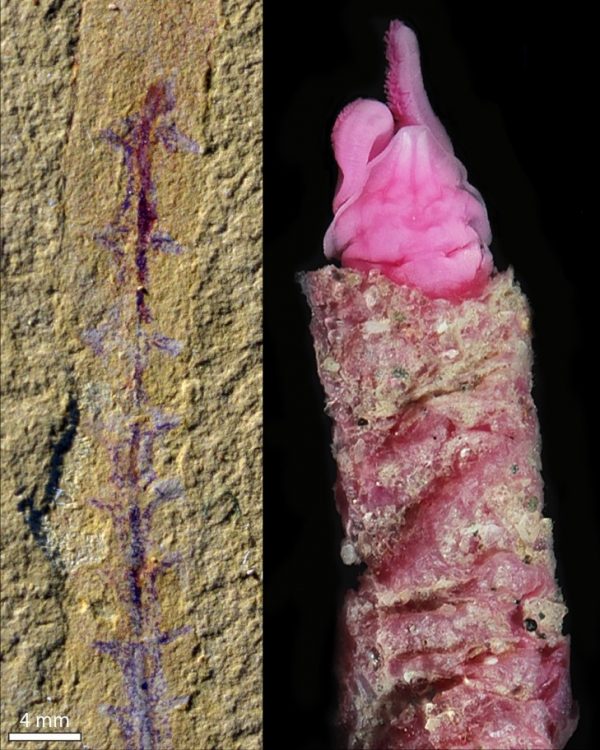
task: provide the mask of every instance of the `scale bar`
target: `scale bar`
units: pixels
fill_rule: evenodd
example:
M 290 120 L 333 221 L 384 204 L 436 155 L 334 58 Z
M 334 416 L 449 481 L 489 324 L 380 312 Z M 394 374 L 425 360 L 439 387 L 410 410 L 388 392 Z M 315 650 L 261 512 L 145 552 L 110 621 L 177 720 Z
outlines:
M 64 733 L 54 732 L 50 732 L 48 733 L 9 733 L 8 737 L 9 741 L 19 741 L 23 742 L 28 741 L 81 741 L 81 732 Z

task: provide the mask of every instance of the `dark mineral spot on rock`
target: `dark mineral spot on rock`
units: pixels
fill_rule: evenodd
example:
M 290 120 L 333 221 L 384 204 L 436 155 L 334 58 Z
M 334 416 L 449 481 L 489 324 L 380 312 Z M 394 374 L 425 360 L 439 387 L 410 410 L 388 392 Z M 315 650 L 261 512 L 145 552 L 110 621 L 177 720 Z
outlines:
M 54 556 L 49 552 L 47 535 L 43 526 L 43 519 L 55 504 L 59 491 L 65 456 L 71 449 L 78 429 L 80 418 L 79 406 L 75 397 L 71 395 L 67 404 L 66 410 L 58 430 L 52 426 L 50 433 L 50 439 L 52 446 L 48 474 L 41 499 L 36 503 L 36 489 L 28 496 L 17 503 L 17 510 L 23 514 L 23 519 L 36 543 L 43 548 L 48 557 Z

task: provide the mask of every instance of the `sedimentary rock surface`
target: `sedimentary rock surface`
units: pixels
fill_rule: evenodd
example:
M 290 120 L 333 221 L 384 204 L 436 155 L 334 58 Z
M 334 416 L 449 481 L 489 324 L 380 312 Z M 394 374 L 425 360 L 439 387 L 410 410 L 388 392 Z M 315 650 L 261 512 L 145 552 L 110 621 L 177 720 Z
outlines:
M 261 576 L 260 363 L 261 151 L 260 4 L 252 1 L 190 2 L 147 0 L 82 0 L 17 2 L 2 0 L 3 295 L 2 300 L 2 735 L 27 728 L 18 721 L 27 713 L 35 731 L 38 716 L 48 728 L 81 730 L 84 747 L 102 750 L 170 745 L 174 748 L 258 748 L 261 734 L 260 581 Z M 142 517 L 151 499 L 149 484 L 137 510 L 118 491 L 117 466 L 141 489 L 139 469 L 149 455 L 137 438 L 163 424 L 161 414 L 178 416 L 155 444 L 152 458 L 154 482 L 177 478 L 183 494 Z M 137 327 L 163 335 L 149 351 L 142 378 L 130 359 L 141 336 Z M 136 385 L 145 414 L 123 413 Z M 128 608 L 140 593 L 139 632 Z M 148 283 L 126 274 L 136 267 Z M 135 705 L 133 729 L 123 728 Z M 158 487 L 174 498 L 174 483 Z M 126 444 L 133 460 L 125 467 Z M 178 357 L 164 357 L 165 346 Z

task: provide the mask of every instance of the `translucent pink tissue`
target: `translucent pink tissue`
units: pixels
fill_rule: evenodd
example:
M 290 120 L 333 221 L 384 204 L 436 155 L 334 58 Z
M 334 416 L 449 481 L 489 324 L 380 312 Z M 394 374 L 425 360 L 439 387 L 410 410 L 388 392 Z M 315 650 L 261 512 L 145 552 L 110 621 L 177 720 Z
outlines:
M 448 135 L 431 108 L 423 87 L 416 36 L 408 27 L 396 20 L 390 27 L 387 37 L 388 72 L 386 86 L 388 105 L 374 100 L 359 99 L 346 107 L 340 114 L 333 129 L 332 140 L 340 175 L 333 205 L 335 216 L 325 236 L 324 246 L 326 257 L 340 259 L 344 266 L 365 270 L 378 268 L 394 282 L 419 288 L 429 296 L 456 299 L 475 296 L 481 292 L 493 269 L 492 258 L 488 248 L 492 236 L 481 195 L 467 181 L 466 170 L 454 154 Z

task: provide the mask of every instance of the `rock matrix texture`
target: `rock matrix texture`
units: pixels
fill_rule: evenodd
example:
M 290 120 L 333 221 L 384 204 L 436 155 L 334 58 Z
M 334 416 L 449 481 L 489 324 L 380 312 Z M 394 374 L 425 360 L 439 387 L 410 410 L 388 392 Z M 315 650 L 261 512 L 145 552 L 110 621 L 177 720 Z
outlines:
M 66 729 L 82 733 L 81 749 L 108 750 L 256 750 L 262 743 L 261 582 L 261 265 L 262 243 L 261 150 L 261 4 L 253 0 L 30 0 L 0 0 L 2 35 L 2 349 L 1 366 L 2 435 L 1 747 L 9 732 Z

